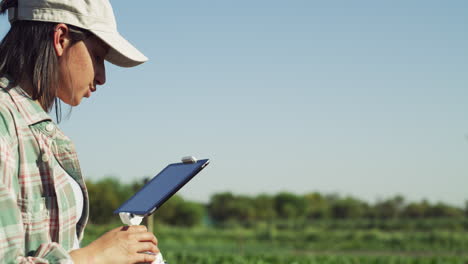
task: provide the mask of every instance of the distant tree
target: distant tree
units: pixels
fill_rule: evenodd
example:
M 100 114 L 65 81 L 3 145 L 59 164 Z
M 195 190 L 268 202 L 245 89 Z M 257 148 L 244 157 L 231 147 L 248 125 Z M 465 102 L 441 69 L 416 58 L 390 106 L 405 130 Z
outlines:
M 465 200 L 465 204 L 464 213 L 467 218 L 468 216 L 468 199 L 466 202 Z
M 404 207 L 404 198 L 400 195 L 399 195 L 392 198 L 382 201 L 380 201 L 375 204 L 373 209 L 375 214 L 375 217 L 382 219 L 392 219 L 396 218 L 401 214 Z
M 368 205 L 361 201 L 351 197 L 346 197 L 348 198 L 338 200 L 333 202 L 331 206 L 331 216 L 336 219 L 341 219 L 362 218 L 365 212 Z
M 221 223 L 228 220 L 231 216 L 231 212 L 229 212 L 228 208 L 225 207 L 226 204 L 231 203 L 234 198 L 233 194 L 229 192 L 224 192 L 226 193 L 219 193 L 212 196 L 211 197 L 208 206 L 208 212 L 210 216 L 211 219 L 216 222 Z
M 174 195 L 159 208 L 154 214 L 155 218 L 155 222 L 163 223 L 168 225 L 177 226 L 191 227 L 195 226 L 200 225 L 203 219 L 204 215 L 204 207 L 202 204 L 194 202 L 186 201 L 179 195 Z
M 208 212 L 212 220 L 217 223 L 221 223 L 229 221 L 247 222 L 253 220 L 255 217 L 255 208 L 253 203 L 252 198 L 245 196 L 235 196 L 229 192 L 224 193 L 216 194 L 212 196 L 208 205 Z
M 360 218 L 373 219 L 377 218 L 377 214 L 375 210 L 375 207 L 366 202 L 361 202 L 361 211 Z
M 444 218 L 451 217 L 461 217 L 464 215 L 464 211 L 461 209 L 442 203 L 437 204 L 429 207 L 427 212 L 427 216 L 430 217 L 439 218 L 446 217 Z
M 274 209 L 274 201 L 272 197 L 268 195 L 264 194 L 261 194 L 252 199 L 254 210 L 254 220 L 261 221 L 270 221 L 275 219 L 276 217 L 276 212 Z
M 191 227 L 195 226 L 200 225 L 203 219 L 204 213 L 204 208 L 202 204 L 186 201 L 181 202 L 183 203 L 179 203 L 175 210 L 176 212 L 173 219 L 170 219 L 167 224 L 178 226 Z
M 254 221 L 256 213 L 255 210 L 253 199 L 250 197 L 242 195 L 236 196 L 236 199 L 230 204 L 229 204 L 233 214 L 233 215 L 236 215 L 230 219 L 235 219 L 241 222 L 250 222 Z
M 306 203 L 304 198 L 291 193 L 285 192 L 277 194 L 274 198 L 274 205 L 276 213 L 280 218 L 285 219 L 297 218 L 304 217 L 305 215 Z
M 179 208 L 178 217 L 180 219 L 178 223 L 183 226 L 191 227 L 196 226 L 201 224 L 204 218 L 205 214 L 205 207 L 203 204 L 199 203 L 186 201 L 187 202 L 183 203 L 181 208 Z
M 174 221 L 174 220 L 177 216 L 177 211 L 180 206 L 184 201 L 182 197 L 178 195 L 174 195 L 169 199 L 154 213 L 154 217 L 156 221 L 156 222 L 160 222 L 165 223 L 171 225 Z
M 331 193 L 333 194 L 328 194 L 324 195 L 325 198 L 330 205 L 335 202 L 343 198 L 338 194 L 336 193 Z
M 315 192 L 314 193 L 310 193 L 305 195 L 304 197 L 306 204 L 306 217 L 309 219 L 320 219 L 329 216 L 330 210 L 330 206 L 326 198 L 319 193 Z
M 418 203 L 414 202 L 407 205 L 404 209 L 402 213 L 402 216 L 406 218 L 422 218 L 428 216 L 430 204 L 425 200 L 421 201 L 423 202 Z

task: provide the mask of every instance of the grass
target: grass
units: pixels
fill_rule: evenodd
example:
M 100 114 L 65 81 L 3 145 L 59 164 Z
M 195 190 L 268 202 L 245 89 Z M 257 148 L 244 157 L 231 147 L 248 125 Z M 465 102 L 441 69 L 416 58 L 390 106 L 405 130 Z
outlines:
M 436 230 L 424 232 L 420 231 L 386 231 L 374 229 L 366 230 L 348 230 L 344 229 L 326 230 L 310 227 L 300 230 L 281 230 L 265 227 L 256 229 L 238 228 L 225 229 L 204 227 L 184 228 L 157 225 L 155 229 L 155 233 L 160 241 L 160 247 L 166 259 L 170 259 L 170 263 L 188 263 L 192 264 L 201 263 L 252 263 L 256 264 L 267 263 L 294 263 L 298 264 L 315 263 L 329 263 L 333 264 L 342 263 L 394 263 L 408 263 L 422 264 L 455 263 L 468 264 L 468 255 L 465 250 L 468 246 L 468 233 L 464 231 L 452 231 Z M 83 247 L 107 231 L 120 225 L 119 221 L 108 225 L 88 225 Z

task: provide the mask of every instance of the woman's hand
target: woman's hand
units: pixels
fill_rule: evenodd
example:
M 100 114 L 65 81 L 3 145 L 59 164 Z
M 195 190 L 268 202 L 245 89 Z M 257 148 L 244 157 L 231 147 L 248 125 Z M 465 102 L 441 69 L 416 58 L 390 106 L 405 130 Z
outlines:
M 159 250 L 157 246 L 158 243 L 156 237 L 151 233 L 147 231 L 146 226 L 138 226 L 118 227 L 106 233 L 84 248 L 75 250 L 70 253 L 75 264 L 99 264 L 103 263 L 124 264 L 129 264 L 151 262 L 155 260 L 157 256 L 143 253 L 141 252 L 149 251 L 157 254 Z

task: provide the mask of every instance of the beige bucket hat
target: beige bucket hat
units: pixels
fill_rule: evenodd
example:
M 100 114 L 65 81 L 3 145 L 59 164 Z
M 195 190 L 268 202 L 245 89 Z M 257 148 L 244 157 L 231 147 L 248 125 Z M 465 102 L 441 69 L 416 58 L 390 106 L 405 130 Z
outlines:
M 48 22 L 64 23 L 88 30 L 110 46 L 109 51 L 105 59 L 111 63 L 123 67 L 132 67 L 140 64 L 148 60 L 144 55 L 118 33 L 114 14 L 111 5 L 108 0 L 18 0 L 18 7 L 8 9 L 8 14 L 10 23 L 19 20 L 43 21 Z

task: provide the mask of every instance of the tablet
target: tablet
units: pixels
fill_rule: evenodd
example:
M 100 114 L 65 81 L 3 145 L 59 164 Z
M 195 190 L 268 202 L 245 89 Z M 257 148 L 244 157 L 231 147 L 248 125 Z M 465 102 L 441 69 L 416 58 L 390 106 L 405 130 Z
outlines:
M 114 211 L 115 214 L 122 213 L 130 213 L 136 215 L 146 216 L 151 214 L 172 196 L 207 165 L 209 164 L 209 159 L 202 159 L 204 160 L 199 160 L 192 163 L 178 163 L 170 164 L 146 184 L 136 193 L 129 199 L 121 205 L 118 209 Z

